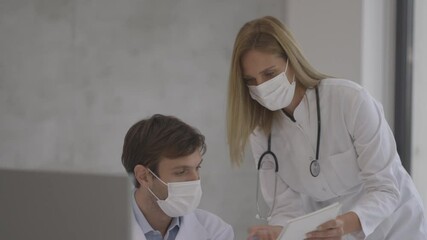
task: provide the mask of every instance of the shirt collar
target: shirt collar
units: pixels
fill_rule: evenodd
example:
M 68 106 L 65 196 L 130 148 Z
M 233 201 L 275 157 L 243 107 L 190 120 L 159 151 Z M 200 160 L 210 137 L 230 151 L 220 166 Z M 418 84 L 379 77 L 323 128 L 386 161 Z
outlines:
M 139 226 L 142 230 L 144 234 L 144 235 L 151 232 L 156 232 L 148 222 L 141 210 L 139 208 L 136 202 L 135 197 L 135 193 L 136 189 L 134 189 L 132 198 L 132 207 L 133 213 L 137 222 Z M 168 232 L 176 227 L 179 229 L 181 222 L 181 218 L 183 217 L 173 217 L 171 223 L 168 228 Z

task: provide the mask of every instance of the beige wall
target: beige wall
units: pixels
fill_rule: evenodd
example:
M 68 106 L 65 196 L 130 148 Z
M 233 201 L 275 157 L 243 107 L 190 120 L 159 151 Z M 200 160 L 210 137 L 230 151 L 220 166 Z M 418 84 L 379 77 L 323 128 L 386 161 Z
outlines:
M 248 159 L 241 169 L 232 168 L 228 156 L 225 133 L 225 105 L 230 57 L 235 35 L 244 22 L 263 15 L 272 15 L 282 19 L 285 3 L 281 0 L 263 0 L 207 1 L 193 0 L 171 1 L 136 0 L 100 0 L 82 1 L 60 0 L 1 0 L 0 8 L 0 168 L 78 172 L 118 175 L 125 175 L 120 160 L 124 135 L 130 126 L 141 118 L 157 113 L 175 115 L 199 129 L 206 136 L 208 148 L 201 171 L 204 194 L 201 207 L 216 213 L 235 227 L 237 239 L 244 239 L 248 227 L 255 223 L 255 190 L 256 176 L 252 159 Z
M 361 57 L 362 5 L 362 1 L 344 0 L 323 0 L 319 1 L 305 0 L 287 0 L 288 4 L 285 17 L 296 38 L 299 42 L 304 53 L 310 62 L 319 70 L 329 75 L 350 79 L 359 83 L 361 82 Z
M 373 96 L 383 104 L 388 122 L 393 127 L 394 101 L 393 97 L 394 93 L 394 10 L 395 0 L 364 1 L 344 0 L 323 0 L 319 1 L 307 0 L 287 0 L 288 4 L 285 18 L 307 57 L 312 64 L 320 71 L 333 76 L 346 78 L 361 84 L 369 90 Z

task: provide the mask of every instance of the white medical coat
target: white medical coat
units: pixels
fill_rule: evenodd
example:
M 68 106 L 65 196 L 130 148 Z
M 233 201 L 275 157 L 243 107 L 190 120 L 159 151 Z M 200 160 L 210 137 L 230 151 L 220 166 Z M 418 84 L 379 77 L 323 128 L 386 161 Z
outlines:
M 206 211 L 197 208 L 194 212 L 189 214 L 182 217 L 182 221 L 176 239 L 177 240 L 234 240 L 234 233 L 232 227 L 217 216 L 213 214 Z M 132 214 L 132 240 L 146 240 L 145 236 L 142 230 L 139 226 L 134 216 Z
M 368 92 L 354 82 L 341 79 L 323 79 L 318 86 L 321 121 L 321 132 L 319 153 L 320 175 L 314 178 L 310 173 L 309 166 L 316 153 L 317 127 L 316 95 L 314 89 L 307 89 L 303 99 L 294 112 L 295 122 L 279 110 L 272 127 L 271 149 L 278 158 L 279 166 L 276 201 L 269 224 L 285 226 L 287 220 L 313 211 L 335 202 L 342 202 L 342 213 L 353 211 L 359 216 L 363 231 L 345 237 L 344 239 L 386 239 L 390 240 L 409 239 L 427 239 L 426 225 L 422 203 L 410 177 L 401 164 L 392 132 L 386 122 L 381 105 L 370 96 Z M 265 200 L 271 206 L 273 197 L 274 183 L 274 175 L 271 170 L 272 165 L 270 159 L 263 164 L 263 168 L 260 172 L 261 189 Z M 257 165 L 260 156 L 267 148 L 267 137 L 261 129 L 256 129 L 250 137 L 252 152 Z

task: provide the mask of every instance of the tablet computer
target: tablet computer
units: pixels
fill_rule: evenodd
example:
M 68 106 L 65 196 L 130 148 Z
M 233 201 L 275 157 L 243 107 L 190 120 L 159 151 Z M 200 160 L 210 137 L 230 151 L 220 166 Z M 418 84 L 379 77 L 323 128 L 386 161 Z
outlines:
M 277 240 L 300 240 L 305 239 L 305 234 L 314 230 L 320 225 L 330 220 L 335 219 L 338 215 L 341 209 L 341 204 L 337 202 L 328 206 L 306 215 L 289 220 L 286 229 L 285 227 L 279 236 Z

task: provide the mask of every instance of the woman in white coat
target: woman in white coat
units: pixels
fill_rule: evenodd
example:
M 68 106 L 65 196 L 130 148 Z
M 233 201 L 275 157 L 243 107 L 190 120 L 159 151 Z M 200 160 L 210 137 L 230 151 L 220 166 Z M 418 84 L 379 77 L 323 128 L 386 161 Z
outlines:
M 409 239 L 426 239 L 427 229 L 423 207 L 418 193 L 409 175 L 402 166 L 397 152 L 393 135 L 385 119 L 381 105 L 362 87 L 348 80 L 332 78 L 316 71 L 305 59 L 288 29 L 279 21 L 272 17 L 264 17 L 246 23 L 240 30 L 236 38 L 232 57 L 228 97 L 227 124 L 231 160 L 238 165 L 242 160 L 244 149 L 249 141 L 260 175 L 260 186 L 262 194 L 271 211 L 267 215 L 268 225 L 255 226 L 250 229 L 249 238 L 256 236 L 260 239 L 275 239 L 289 220 L 337 202 L 342 204 L 342 214 L 335 219 L 319 226 L 317 230 L 307 233 L 307 239 L 386 239 L 390 240 Z M 271 154 L 259 161 L 266 151 L 270 151 L 277 157 L 277 167 Z

